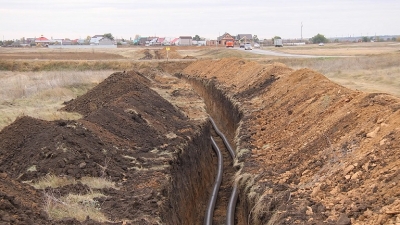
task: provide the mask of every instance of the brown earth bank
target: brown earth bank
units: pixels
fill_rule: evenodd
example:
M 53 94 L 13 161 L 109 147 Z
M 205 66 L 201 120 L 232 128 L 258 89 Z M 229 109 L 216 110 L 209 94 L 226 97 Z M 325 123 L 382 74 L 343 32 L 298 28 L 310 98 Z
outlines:
M 241 188 L 240 201 L 244 209 L 242 217 L 250 224 L 398 224 L 400 219 L 400 159 L 400 109 L 400 99 L 384 94 L 367 94 L 349 90 L 330 81 L 320 74 L 307 69 L 293 71 L 281 64 L 262 66 L 256 63 L 241 60 L 224 59 L 219 61 L 198 61 L 188 66 L 183 72 L 190 79 L 200 80 L 204 83 L 214 80 L 216 86 L 221 90 L 236 104 L 243 115 L 234 140 L 237 145 L 237 165 L 241 168 L 236 176 Z
M 400 160 L 400 109 L 399 99 L 386 94 L 367 94 L 350 90 L 331 82 L 322 75 L 307 69 L 293 70 L 280 63 L 262 65 L 255 62 L 234 58 L 218 60 L 201 60 L 188 64 L 165 62 L 140 67 L 133 71 L 115 73 L 86 94 L 65 104 L 64 110 L 79 112 L 84 118 L 76 121 L 45 121 L 23 116 L 0 132 L 0 177 L 5 185 L 0 185 L 1 202 L 0 206 L 1 220 L 3 224 L 108 224 L 201 224 L 215 174 L 216 160 L 209 141 L 210 129 L 206 116 L 211 115 L 236 149 L 235 167 L 238 171 L 234 177 L 241 190 L 235 220 L 237 224 L 395 224 L 400 222 Z M 96 198 L 101 206 L 99 210 L 107 217 L 107 221 L 99 222 L 95 218 L 54 220 L 45 211 L 45 197 L 52 193 L 60 197 L 69 193 L 84 194 L 98 190 L 105 196 Z M 49 174 L 68 179 L 77 179 L 75 184 L 37 190 L 30 186 Z M 85 177 L 107 178 L 116 186 L 96 189 L 79 182 Z

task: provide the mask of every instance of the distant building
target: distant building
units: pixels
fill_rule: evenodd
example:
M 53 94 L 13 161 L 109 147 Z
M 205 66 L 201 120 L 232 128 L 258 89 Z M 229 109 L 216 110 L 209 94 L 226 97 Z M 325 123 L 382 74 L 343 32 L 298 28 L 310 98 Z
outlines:
M 138 45 L 145 45 L 146 43 L 147 40 L 148 42 L 148 38 L 146 37 L 140 37 L 138 41 Z
M 114 41 L 108 38 L 102 38 L 101 40 L 100 38 L 98 45 L 114 45 Z
M 114 41 L 110 39 L 105 37 L 102 35 L 96 35 L 92 37 L 91 36 L 90 45 L 114 45 Z
M 236 41 L 241 42 L 251 42 L 253 38 L 252 35 L 253 34 L 238 34 L 236 37 Z
M 40 37 L 35 39 L 35 43 L 37 47 L 38 46 L 46 47 L 50 44 L 50 40 L 43 36 L 43 35 Z
M 180 39 L 179 38 L 175 38 L 171 40 L 170 44 L 173 45 L 179 45 Z
M 191 46 L 192 44 L 192 37 L 190 36 L 180 36 L 179 39 L 179 45 L 182 46 Z
M 227 41 L 231 41 L 234 42 L 235 40 L 236 39 L 229 34 L 230 33 L 225 32 L 222 36 L 218 37 L 217 40 L 219 44 L 225 45 Z

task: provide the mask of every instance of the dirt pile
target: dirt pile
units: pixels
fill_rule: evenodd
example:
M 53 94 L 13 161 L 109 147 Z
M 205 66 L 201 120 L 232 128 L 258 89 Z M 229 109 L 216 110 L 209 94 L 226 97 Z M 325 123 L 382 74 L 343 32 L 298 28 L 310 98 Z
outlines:
M 183 72 L 193 78 L 216 81 L 216 86 L 227 94 L 241 109 L 244 114 L 235 141 L 238 145 L 238 164 L 241 168 L 238 178 L 241 185 L 241 203 L 247 202 L 248 211 L 242 216 L 251 215 L 249 223 L 258 224 L 272 223 L 281 224 L 306 223 L 311 224 L 394 224 L 400 220 L 399 195 L 400 169 L 400 114 L 400 99 L 384 94 L 367 94 L 349 90 L 330 81 L 320 74 L 306 69 L 294 71 L 280 64 L 263 66 L 256 63 L 235 59 L 225 59 L 217 61 L 199 61 L 188 66 Z
M 178 109 L 150 88 L 151 80 L 136 72 L 124 72 L 113 74 L 102 83 L 81 97 L 66 103 L 65 110 L 80 112 L 85 117 L 78 121 L 59 121 L 49 122 L 27 117 L 21 117 L 0 132 L 0 172 L 6 173 L 8 177 L 20 181 L 35 183 L 40 178 L 49 174 L 71 177 L 78 179 L 85 177 L 106 177 L 116 184 L 116 189 L 110 188 L 99 190 L 107 196 L 100 198 L 102 212 L 113 222 L 126 221 L 133 223 L 154 224 L 162 221 L 160 213 L 165 206 L 170 184 L 171 169 L 181 151 L 182 145 L 191 141 L 198 128 Z M 57 193 L 76 192 L 76 186 L 72 185 L 65 191 L 66 187 L 56 188 L 50 191 Z M 38 205 L 42 205 L 43 201 L 38 201 L 38 196 L 33 202 Z
M 153 59 L 153 55 L 151 54 L 149 49 L 146 49 L 140 52 L 145 55 L 141 58 L 139 59 L 142 60 L 149 60 Z
M 48 219 L 46 214 L 38 203 L 42 203 L 42 195 L 32 187 L 26 184 L 22 184 L 9 178 L 6 173 L 0 173 L 0 223 L 8 224 L 12 223 L 13 224 L 48 224 L 47 219 Z
M 167 59 L 167 51 L 165 47 L 164 47 L 160 49 L 146 49 L 139 51 L 139 53 L 145 55 L 139 59 L 142 60 L 161 59 Z M 180 59 L 184 58 L 177 52 L 177 47 L 169 47 L 170 50 L 168 52 L 168 59 Z

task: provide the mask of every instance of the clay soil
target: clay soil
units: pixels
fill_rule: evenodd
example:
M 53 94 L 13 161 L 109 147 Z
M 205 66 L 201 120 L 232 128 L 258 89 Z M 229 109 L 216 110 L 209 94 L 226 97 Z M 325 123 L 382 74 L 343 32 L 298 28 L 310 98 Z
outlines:
M 294 70 L 280 63 L 266 64 L 235 58 L 218 60 L 199 60 L 190 64 L 166 63 L 133 71 L 115 73 L 86 94 L 65 104 L 64 110 L 82 113 L 83 118 L 75 121 L 44 121 L 29 117 L 21 117 L 0 132 L 0 221 L 5 224 L 96 224 L 93 217 L 81 222 L 71 218 L 60 221 L 52 221 L 43 210 L 43 196 L 45 192 L 36 190 L 26 183 L 33 183 L 47 174 L 71 177 L 78 179 L 85 176 L 106 177 L 116 183 L 117 189 L 110 188 L 99 190 L 107 196 L 98 200 L 102 203 L 101 210 L 109 219 L 108 223 L 129 224 L 163 224 L 176 211 L 170 198 L 175 168 L 188 165 L 177 159 L 184 151 L 199 151 L 194 144 L 189 150 L 184 148 L 208 125 L 206 108 L 210 114 L 226 113 L 227 108 L 218 107 L 217 99 L 197 93 L 183 80 L 170 75 L 176 73 L 201 85 L 213 85 L 236 107 L 241 120 L 235 124 L 236 130 L 221 126 L 235 145 L 237 156 L 234 167 L 239 170 L 235 176 L 240 188 L 239 203 L 236 217 L 239 224 L 400 224 L 400 99 L 389 95 L 377 93 L 364 93 L 347 89 L 330 81 L 321 74 L 308 69 Z M 52 193 L 86 193 L 90 189 L 81 184 L 51 189 Z M 169 224 L 202 224 L 202 213 L 191 223 L 185 223 L 178 219 Z M 182 206 L 192 209 L 203 208 L 202 203 Z M 195 168 L 200 178 L 213 176 Z M 209 199 L 198 193 L 205 183 L 193 197 Z
M 246 199 L 251 206 L 244 214 L 251 224 L 398 224 L 400 220 L 400 159 L 400 99 L 389 95 L 376 93 L 368 94 L 347 89 L 330 81 L 321 74 L 307 69 L 293 70 L 280 63 L 264 66 L 256 63 L 242 60 L 223 59 L 218 61 L 197 61 L 186 68 L 183 73 L 195 79 L 214 80 L 219 88 L 225 92 L 241 108 L 244 115 L 236 135 L 238 155 L 236 164 L 242 166 L 237 178 L 242 186 L 241 200 Z

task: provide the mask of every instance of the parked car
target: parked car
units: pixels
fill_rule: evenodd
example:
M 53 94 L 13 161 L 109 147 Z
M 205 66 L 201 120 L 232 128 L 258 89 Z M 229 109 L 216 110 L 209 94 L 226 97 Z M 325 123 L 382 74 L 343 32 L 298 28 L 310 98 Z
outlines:
M 244 49 L 247 50 L 252 50 L 252 47 L 250 43 L 246 43 L 244 46 Z
M 319 43 L 319 46 L 324 46 L 324 43 Z
M 244 48 L 245 46 L 245 44 L 244 43 L 240 43 L 240 48 Z
M 255 42 L 253 47 L 256 48 L 260 48 L 260 44 L 256 43 Z

